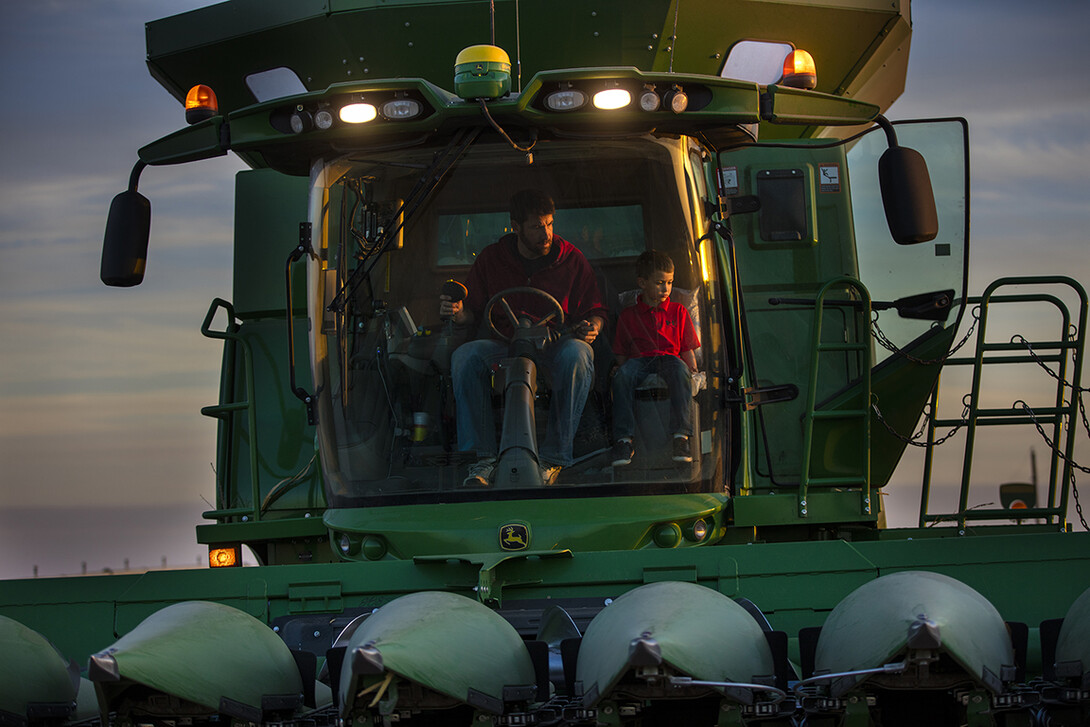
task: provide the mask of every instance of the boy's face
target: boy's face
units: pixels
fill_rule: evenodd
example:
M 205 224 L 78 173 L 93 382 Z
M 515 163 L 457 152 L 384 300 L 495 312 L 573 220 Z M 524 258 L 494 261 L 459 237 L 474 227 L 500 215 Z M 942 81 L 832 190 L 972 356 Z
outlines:
M 637 284 L 642 293 L 644 303 L 651 307 L 656 307 L 670 297 L 675 273 L 655 270 L 649 278 L 637 277 Z

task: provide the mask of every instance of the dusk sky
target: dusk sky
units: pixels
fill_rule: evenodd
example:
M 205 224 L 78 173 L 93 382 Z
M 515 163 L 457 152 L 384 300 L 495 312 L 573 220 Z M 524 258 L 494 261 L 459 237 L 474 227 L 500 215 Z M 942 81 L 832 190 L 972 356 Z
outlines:
M 221 346 L 198 332 L 213 297 L 231 298 L 232 176 L 244 166 L 233 156 L 183 166 L 145 169 L 139 189 L 153 203 L 152 231 L 145 282 L 134 289 L 108 289 L 98 279 L 102 235 L 111 198 L 125 187 L 139 147 L 184 125 L 182 107 L 149 76 L 144 61 L 144 22 L 207 4 L 196 0 L 43 0 L 0 4 L 0 87 L 13 102 L 0 118 L 4 152 L 0 177 L 0 578 L 66 574 L 110 568 L 194 564 L 205 556 L 192 531 L 202 512 L 212 508 L 216 425 L 198 410 L 216 402 Z M 972 205 L 970 293 L 978 294 L 990 280 L 1003 275 L 1063 274 L 1090 285 L 1090 130 L 1090 80 L 1080 63 L 1090 20 L 1090 4 L 1082 0 L 1044 0 L 1040 2 L 916 0 L 913 4 L 914 29 L 906 93 L 886 114 L 892 119 L 963 116 L 971 123 Z M 1029 480 L 1029 446 L 1043 462 L 1046 446 L 1034 435 L 985 456 L 975 472 L 995 482 Z M 918 473 L 898 472 L 884 499 L 892 524 L 912 524 L 919 498 Z M 1090 466 L 1090 440 L 1080 428 L 1076 460 Z M 1090 512 L 1090 476 L 1079 475 L 1084 508 Z M 1004 407 L 1025 395 L 1003 392 L 996 401 Z M 973 499 L 975 503 L 996 501 L 994 488 Z

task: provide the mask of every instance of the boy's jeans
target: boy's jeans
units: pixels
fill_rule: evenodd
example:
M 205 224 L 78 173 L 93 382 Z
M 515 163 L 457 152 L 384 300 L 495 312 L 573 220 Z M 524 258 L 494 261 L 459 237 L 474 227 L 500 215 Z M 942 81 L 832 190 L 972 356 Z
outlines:
M 677 356 L 650 356 L 629 359 L 615 372 L 612 383 L 613 439 L 633 438 L 636 426 L 634 409 L 636 389 L 649 374 L 658 373 L 667 384 L 670 402 L 669 433 L 692 436 L 691 389 L 691 374 L 687 365 Z

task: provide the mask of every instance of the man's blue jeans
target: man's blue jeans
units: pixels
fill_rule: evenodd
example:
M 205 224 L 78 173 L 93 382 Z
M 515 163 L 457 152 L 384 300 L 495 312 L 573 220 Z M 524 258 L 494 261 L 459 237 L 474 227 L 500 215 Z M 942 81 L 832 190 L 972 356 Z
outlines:
M 636 389 L 649 374 L 656 373 L 665 381 L 668 388 L 670 401 L 669 433 L 692 436 L 692 409 L 691 374 L 687 365 L 678 357 L 665 355 L 633 358 L 628 360 L 615 372 L 612 382 L 613 439 L 633 438 L 636 426 L 634 406 Z
M 539 446 L 539 460 L 567 467 L 573 463 L 573 441 L 594 377 L 594 360 L 592 347 L 583 340 L 566 337 L 554 343 L 538 354 L 539 366 L 544 372 L 552 390 L 550 410 L 544 442 Z M 490 339 L 481 339 L 465 343 L 454 351 L 451 363 L 458 429 L 458 446 L 461 451 L 476 451 L 480 458 L 495 457 L 499 451 L 491 402 L 491 379 L 493 366 L 508 355 L 508 343 Z

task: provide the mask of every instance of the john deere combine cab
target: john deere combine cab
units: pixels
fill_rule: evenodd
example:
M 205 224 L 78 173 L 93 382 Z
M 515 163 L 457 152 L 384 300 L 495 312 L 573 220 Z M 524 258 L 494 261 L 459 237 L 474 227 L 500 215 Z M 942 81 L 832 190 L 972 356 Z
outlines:
M 1079 282 L 1066 277 L 1001 279 L 979 294 L 968 292 L 968 132 L 964 120 L 890 122 L 882 114 L 903 89 L 911 25 L 908 1 L 530 0 L 234 0 L 147 25 L 148 69 L 185 107 L 186 126 L 141 148 L 127 190 L 113 200 L 100 273 L 114 287 L 142 282 L 151 208 L 137 189 L 141 175 L 234 152 L 252 168 L 236 177 L 233 299 L 212 301 L 201 330 L 223 348 L 220 399 L 202 410 L 219 427 L 214 506 L 196 535 L 209 549 L 209 569 L 4 583 L 0 593 L 0 722 L 22 726 L 98 721 L 121 725 L 283 724 L 288 725 L 1078 725 L 1090 718 L 1090 535 L 1068 525 L 1067 503 L 1076 479 L 1087 299 Z M 511 308 L 525 287 L 499 292 L 482 327 L 440 318 L 440 295 L 457 291 L 483 248 L 511 230 L 510 197 L 531 188 L 555 200 L 555 230 L 588 260 L 606 313 L 568 467 L 543 478 L 540 445 L 561 398 L 546 354 L 572 330 L 562 304 L 542 321 Z M 635 387 L 635 457 L 615 464 L 610 345 L 619 312 L 637 299 L 635 258 L 653 248 L 674 260 L 673 300 L 685 306 L 698 335 L 690 408 L 693 430 L 687 459 L 672 453 L 668 393 L 656 376 Z M 464 447 L 451 359 L 466 341 L 506 331 L 510 344 L 475 415 L 495 425 L 499 451 L 491 477 L 470 477 L 480 452 Z M 973 506 L 999 486 L 973 476 L 977 440 L 1008 430 L 1030 434 L 1046 452 L 1048 482 L 1003 493 L 1003 506 Z M 910 444 L 926 452 L 916 526 L 887 529 L 881 495 Z M 1038 365 L 1051 372 L 1052 394 L 997 407 L 985 375 L 1008 364 Z M 997 338 L 988 327 L 1008 310 L 1045 310 L 1023 337 Z M 950 370 L 969 382 L 960 415 L 946 411 L 938 382 Z M 958 485 L 957 506 L 933 503 L 932 482 Z M 935 460 L 956 447 L 956 469 L 940 473 Z

